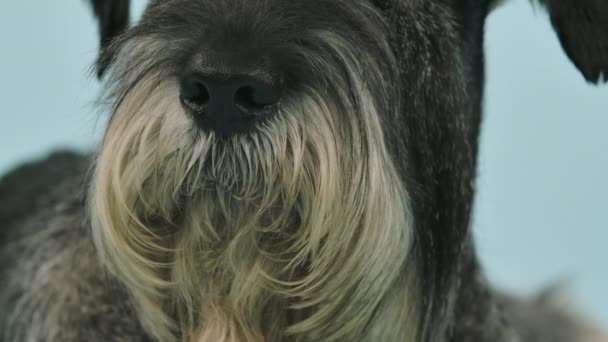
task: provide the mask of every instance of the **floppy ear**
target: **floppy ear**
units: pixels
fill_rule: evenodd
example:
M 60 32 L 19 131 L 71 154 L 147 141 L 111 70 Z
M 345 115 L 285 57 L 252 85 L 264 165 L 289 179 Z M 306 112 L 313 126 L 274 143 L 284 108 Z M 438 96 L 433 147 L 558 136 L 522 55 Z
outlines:
M 598 83 L 603 76 L 604 81 L 608 80 L 608 0 L 538 0 L 547 7 L 554 28 L 566 53 L 589 82 Z
M 99 22 L 100 46 L 101 49 L 105 48 L 112 40 L 127 28 L 129 21 L 129 0 L 90 0 L 95 15 Z M 99 75 L 101 77 L 101 71 Z

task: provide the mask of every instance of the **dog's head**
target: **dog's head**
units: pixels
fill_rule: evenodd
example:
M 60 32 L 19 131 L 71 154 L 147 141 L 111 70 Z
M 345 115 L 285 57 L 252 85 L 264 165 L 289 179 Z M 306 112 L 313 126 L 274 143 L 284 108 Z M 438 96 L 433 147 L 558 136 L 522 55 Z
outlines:
M 224 0 L 152 0 L 138 25 L 127 30 L 128 1 L 93 0 L 100 22 L 103 49 L 97 68 L 104 75 L 111 116 L 97 163 L 90 203 L 96 243 L 105 261 L 130 290 L 147 331 L 162 340 L 191 335 L 203 340 L 274 340 L 289 335 L 295 340 L 391 340 L 421 340 L 442 334 L 451 311 L 455 275 L 469 260 L 468 226 L 472 200 L 483 83 L 483 25 L 494 1 L 342 0 Z M 566 50 L 589 80 L 598 80 L 608 69 L 606 49 L 608 33 L 599 29 L 608 20 L 608 7 L 600 1 L 570 1 L 546 2 Z M 373 320 L 385 320 L 394 331 L 374 330 Z

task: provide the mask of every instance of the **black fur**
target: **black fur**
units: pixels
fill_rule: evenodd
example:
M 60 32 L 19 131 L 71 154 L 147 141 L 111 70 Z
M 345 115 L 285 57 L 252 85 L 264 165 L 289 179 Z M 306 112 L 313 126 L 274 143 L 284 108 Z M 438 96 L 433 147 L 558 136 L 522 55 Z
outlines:
M 543 0 L 551 17 L 551 21 L 558 35 L 564 50 L 584 76 L 587 81 L 597 83 L 602 79 L 608 82 L 608 2 L 604 0 Z
M 130 4 L 130 0 L 90 0 L 95 15 L 99 23 L 100 46 L 102 49 L 107 47 L 115 38 L 126 30 L 129 24 Z M 101 77 L 103 73 L 103 69 L 99 69 L 97 74 Z

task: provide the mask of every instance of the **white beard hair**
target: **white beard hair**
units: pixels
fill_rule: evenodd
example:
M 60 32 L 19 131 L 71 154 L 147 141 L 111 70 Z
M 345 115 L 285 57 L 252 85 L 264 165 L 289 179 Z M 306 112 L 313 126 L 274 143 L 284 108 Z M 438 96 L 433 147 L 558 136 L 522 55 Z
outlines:
M 95 243 L 103 261 L 130 292 L 145 330 L 161 342 L 180 340 L 200 342 L 273 341 L 289 335 L 291 340 L 352 341 L 398 335 L 401 341 L 413 342 L 416 334 L 414 262 L 410 260 L 413 226 L 408 194 L 389 155 L 374 100 L 362 79 L 356 49 L 325 32 L 324 40 L 331 40 L 347 68 L 350 83 L 337 76 L 334 82 L 342 100 L 333 99 L 315 89 L 305 88 L 285 97 L 276 116 L 260 123 L 252 132 L 223 139 L 198 129 L 181 107 L 177 80 L 158 73 L 149 73 L 127 92 L 114 110 L 97 162 L 89 203 Z M 133 82 L 140 71 L 133 56 L 152 55 L 155 49 L 167 48 L 167 43 L 149 38 L 127 45 L 115 63 L 124 83 Z M 361 104 L 349 103 L 351 91 Z

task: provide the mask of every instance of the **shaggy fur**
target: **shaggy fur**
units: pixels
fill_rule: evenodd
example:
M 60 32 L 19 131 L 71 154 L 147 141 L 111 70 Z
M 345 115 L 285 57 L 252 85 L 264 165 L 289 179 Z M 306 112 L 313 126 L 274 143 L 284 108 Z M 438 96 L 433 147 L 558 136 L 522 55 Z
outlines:
M 469 230 L 483 87 L 483 26 L 494 1 L 342 0 L 283 1 L 279 0 L 152 0 L 139 25 L 127 30 L 128 1 L 107 0 L 91 2 L 100 23 L 102 52 L 97 69 L 105 78 L 104 101 L 111 116 L 104 139 L 96 155 L 55 154 L 45 161 L 16 170 L 0 181 L 1 269 L 0 308 L 0 341 L 131 341 L 238 342 L 313 341 L 544 342 L 601 341 L 597 333 L 545 301 L 520 301 L 490 289 L 479 268 Z M 180 102 L 179 81 L 186 63 L 202 47 L 216 52 L 270 59 L 284 74 L 286 86 L 279 104 L 250 131 L 227 136 L 200 129 Z M 566 49 L 589 81 L 597 81 L 608 68 L 604 34 L 585 38 L 586 44 L 571 48 L 573 19 L 565 19 L 562 5 L 550 0 L 547 4 Z M 587 24 L 585 34 L 592 36 L 606 23 L 608 6 L 586 0 L 579 6 L 600 11 Z
M 204 336 L 197 340 L 230 341 L 279 340 L 284 334 L 306 336 L 306 340 L 352 340 L 361 335 L 395 282 L 407 288 L 406 279 L 397 279 L 407 262 L 412 236 L 412 218 L 406 193 L 385 147 L 379 112 L 388 112 L 394 107 L 384 108 L 392 96 L 389 80 L 377 80 L 371 89 L 374 74 L 387 74 L 375 58 L 353 55 L 351 43 L 331 31 L 320 31 L 308 38 L 334 50 L 342 65 L 354 68 L 340 74 L 311 51 L 298 51 L 302 59 L 315 60 L 320 74 L 333 75 L 331 88 L 320 94 L 320 84 L 308 84 L 284 98 L 279 111 L 253 134 L 224 137 L 200 132 L 180 106 L 175 71 L 145 73 L 146 62 L 157 55 L 170 62 L 182 43 L 154 36 L 131 40 L 125 54 L 117 57 L 111 96 L 123 97 L 113 114 L 96 167 L 95 181 L 90 195 L 94 237 L 102 256 L 134 295 L 144 325 L 160 340 L 173 340 L 175 331 Z M 413 311 L 409 293 L 403 288 L 398 305 Z M 357 102 L 337 102 L 333 98 L 346 99 L 355 88 Z M 135 88 L 127 81 L 143 74 Z M 342 323 L 326 326 L 329 319 Z M 126 65 L 136 65 L 126 70 L 119 69 Z

